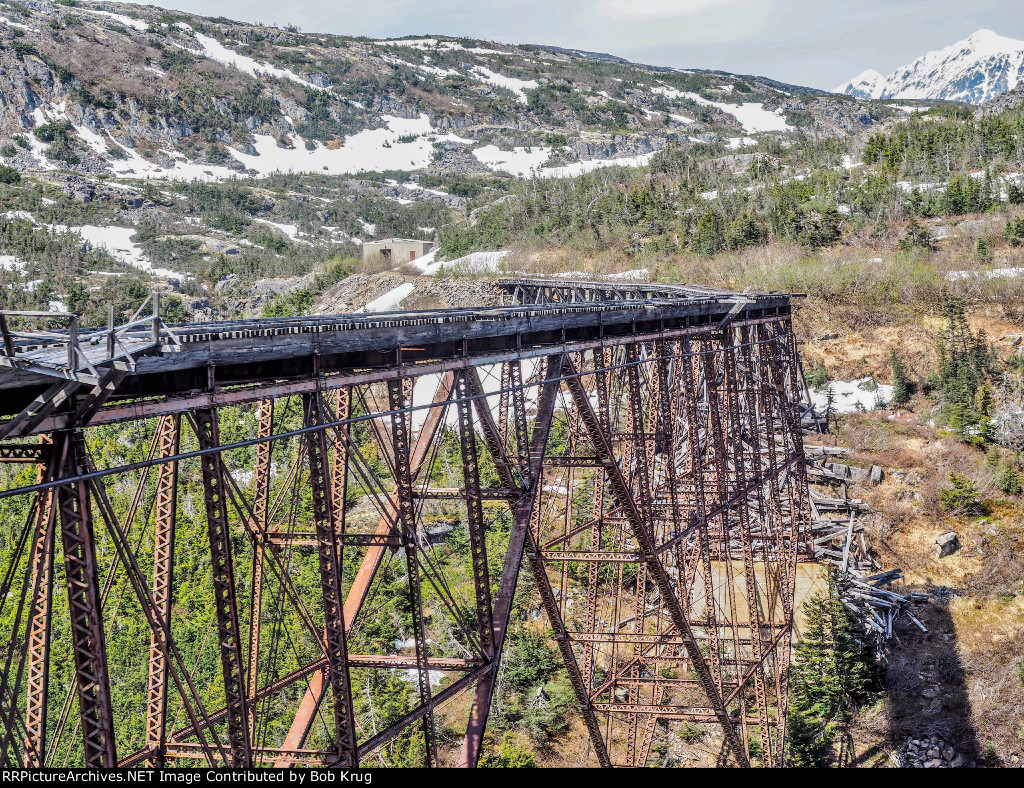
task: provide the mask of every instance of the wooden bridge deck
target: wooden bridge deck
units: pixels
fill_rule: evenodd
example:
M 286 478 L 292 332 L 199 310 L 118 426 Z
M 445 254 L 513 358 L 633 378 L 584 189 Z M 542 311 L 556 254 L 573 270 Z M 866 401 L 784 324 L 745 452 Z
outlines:
M 501 284 L 519 300 L 550 299 L 539 302 L 490 307 L 242 320 L 166 326 L 157 345 L 150 334 L 136 329 L 121 336 L 113 360 L 109 357 L 102 330 L 81 333 L 82 357 L 73 375 L 67 365 L 67 340 L 57 336 L 48 346 L 19 347 L 14 358 L 0 358 L 0 414 L 16 414 L 58 378 L 80 379 L 83 384 L 95 385 L 105 369 L 119 365 L 125 373 L 111 397 L 117 399 L 183 394 L 234 385 L 295 379 L 342 370 L 367 369 L 540 346 L 684 326 L 726 322 L 740 315 L 788 313 L 791 297 L 784 294 L 739 294 L 699 287 L 616 282 L 610 291 L 603 283 L 551 280 L 503 280 Z M 568 287 L 579 293 L 591 290 L 587 300 L 560 300 L 557 287 Z

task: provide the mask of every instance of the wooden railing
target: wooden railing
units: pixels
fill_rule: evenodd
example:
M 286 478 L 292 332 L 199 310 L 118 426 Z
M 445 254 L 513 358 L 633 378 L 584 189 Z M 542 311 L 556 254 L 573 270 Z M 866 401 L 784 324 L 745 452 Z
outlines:
M 22 367 L 27 364 L 33 367 L 39 366 L 57 369 L 71 373 L 86 369 L 94 376 L 100 376 L 97 366 L 107 366 L 116 360 L 132 360 L 135 354 L 167 344 L 180 348 L 181 340 L 160 318 L 160 293 L 154 291 L 142 303 L 127 322 L 121 325 L 115 325 L 115 310 L 112 305 L 108 307 L 107 328 L 95 329 L 83 333 L 80 328 L 80 316 L 67 312 L 0 310 L 0 335 L 3 343 L 0 365 Z M 43 321 L 67 321 L 67 329 L 32 329 L 12 328 L 12 322 Z M 99 346 L 104 346 L 105 353 L 88 352 Z M 66 353 L 45 353 L 66 347 Z M 129 346 L 126 342 L 130 339 L 136 340 Z

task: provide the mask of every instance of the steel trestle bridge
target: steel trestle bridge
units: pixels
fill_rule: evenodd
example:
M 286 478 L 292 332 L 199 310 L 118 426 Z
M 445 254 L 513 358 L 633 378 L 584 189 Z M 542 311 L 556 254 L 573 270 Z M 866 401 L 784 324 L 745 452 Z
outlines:
M 802 446 L 799 371 L 788 296 L 647 283 L 502 279 L 510 304 L 498 307 L 165 325 L 156 294 L 125 324 L 84 330 L 74 315 L 0 312 L 0 521 L 4 548 L 0 558 L 0 723 L 3 766 L 476 765 L 501 682 L 503 649 L 524 605 L 537 598 L 567 673 L 590 766 L 644 766 L 675 731 L 709 730 L 722 765 L 781 765 L 797 562 L 809 550 L 810 510 Z M 383 710 L 371 689 L 396 684 L 402 697 Z

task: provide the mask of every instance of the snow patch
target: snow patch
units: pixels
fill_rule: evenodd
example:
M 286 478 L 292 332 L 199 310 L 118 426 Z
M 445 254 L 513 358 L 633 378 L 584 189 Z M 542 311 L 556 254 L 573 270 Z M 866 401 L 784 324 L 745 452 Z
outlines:
M 550 156 L 551 148 L 543 146 L 538 146 L 527 148 L 517 147 L 510 151 L 503 151 L 495 145 L 486 145 L 472 151 L 473 155 L 484 165 L 493 170 L 503 171 L 519 177 L 528 177 L 541 167 Z
M 459 270 L 468 273 L 478 273 L 493 272 L 499 270 L 499 265 L 510 252 L 506 251 L 477 252 L 449 261 L 434 262 L 433 253 L 424 256 L 419 262 L 426 263 L 421 270 L 424 275 L 432 276 L 440 272 L 442 268 Z
M 408 684 L 417 685 L 419 680 L 419 674 L 417 669 L 403 669 L 398 672 Z M 435 670 L 427 670 L 430 686 L 434 687 L 440 684 L 444 677 L 444 672 Z
M 38 32 L 37 30 L 26 25 L 21 23 L 14 22 L 7 18 L 0 15 L 0 23 L 5 24 L 10 27 L 24 30 L 30 32 Z
M 537 88 L 539 84 L 536 80 L 523 80 L 499 74 L 481 66 L 475 66 L 471 71 L 471 75 L 483 81 L 509 90 L 515 93 L 519 102 L 525 105 L 528 101 L 525 91 Z
M 973 278 L 1015 278 L 1024 275 L 1024 268 L 1018 267 L 1010 267 L 1008 268 L 1001 268 L 969 271 L 963 270 L 950 271 L 944 276 L 949 281 L 955 281 Z
M 95 152 L 102 155 L 106 154 L 108 147 L 106 143 L 102 137 L 84 126 L 73 126 L 78 137 L 84 142 Z
M 118 176 L 148 180 L 153 179 L 160 179 L 176 181 L 188 181 L 197 180 L 205 182 L 225 180 L 238 177 L 238 173 L 226 167 L 211 165 L 201 165 L 184 160 L 172 161 L 170 167 L 163 167 L 147 160 L 135 151 L 123 145 L 112 137 L 108 137 L 111 146 L 121 150 L 125 154 L 124 158 L 110 161 L 110 166 L 113 173 Z
M 818 414 L 824 414 L 828 404 L 828 391 L 832 393 L 831 412 L 843 414 L 858 411 L 871 411 L 878 407 L 885 407 L 892 399 L 894 386 L 876 383 L 871 377 L 848 381 L 832 381 L 822 390 L 812 389 L 810 393 L 812 402 Z
M 139 245 L 130 239 L 136 234 L 136 229 L 113 226 L 98 226 L 94 225 L 68 226 L 67 225 L 49 225 L 49 229 L 56 233 L 69 233 L 77 235 L 93 247 L 103 249 L 116 259 L 131 266 L 156 276 L 183 281 L 190 276 L 168 269 L 154 267 Z
M 13 219 L 27 221 L 36 226 L 40 226 L 39 224 L 31 214 L 23 210 L 16 210 L 12 211 L 4 212 L 4 217 L 8 219 Z
M 142 32 L 149 30 L 149 23 L 123 15 L 97 9 L 93 9 L 82 6 L 76 6 L 77 10 L 110 18 L 126 26 Z
M 796 129 L 785 121 L 783 110 L 779 109 L 772 111 L 765 109 L 762 103 L 754 102 L 735 105 L 709 102 L 728 114 L 732 114 L 748 133 L 775 132 L 792 131 Z
M 229 49 L 215 39 L 195 32 L 195 37 L 202 47 L 204 56 L 254 76 L 267 76 L 289 80 L 319 90 L 320 88 L 291 71 L 258 61 Z
M 364 307 L 356 312 L 376 313 L 392 311 L 396 309 L 399 305 L 416 288 L 413 283 L 407 282 L 399 285 L 378 298 L 370 302 Z
M 478 54 L 491 54 L 504 55 L 509 53 L 493 49 L 478 47 L 464 47 L 460 43 L 451 41 L 441 41 L 435 38 L 424 38 L 420 39 L 387 39 L 374 41 L 374 45 L 407 47 L 424 51 L 466 51 Z
M 257 218 L 252 219 L 259 223 L 265 224 L 273 227 L 289 238 L 290 240 L 297 241 L 298 229 L 297 225 L 291 224 L 276 223 L 265 219 Z
M 604 278 L 612 280 L 645 281 L 649 280 L 649 269 L 645 268 L 641 269 L 635 269 L 608 275 Z
M 426 167 L 433 158 L 433 141 L 447 141 L 470 144 L 471 140 L 464 139 L 455 135 L 435 133 L 428 116 L 422 114 L 415 118 L 409 119 L 386 115 L 381 116 L 387 127 L 382 129 L 368 129 L 346 138 L 342 147 L 332 150 L 318 143 L 313 151 L 306 150 L 304 144 L 297 144 L 291 149 L 278 147 L 275 137 L 268 135 L 254 135 L 254 146 L 259 155 L 251 155 L 229 148 L 229 152 L 246 166 L 264 176 L 277 172 L 299 173 L 304 172 L 336 175 L 375 170 L 411 170 Z M 400 137 L 415 137 L 410 142 L 399 142 Z
M 750 102 L 737 105 L 711 101 L 695 93 L 682 91 L 663 85 L 651 87 L 652 91 L 657 92 L 671 99 L 688 99 L 702 105 L 713 107 L 733 116 L 743 127 L 746 132 L 751 133 L 792 131 L 796 129 L 786 122 L 781 108 L 773 111 L 765 109 L 764 104 L 759 102 Z
M 614 159 L 585 160 L 558 167 L 542 168 L 534 173 L 537 178 L 573 177 L 599 169 L 613 166 L 638 167 L 648 165 L 655 154 L 655 152 L 629 157 Z

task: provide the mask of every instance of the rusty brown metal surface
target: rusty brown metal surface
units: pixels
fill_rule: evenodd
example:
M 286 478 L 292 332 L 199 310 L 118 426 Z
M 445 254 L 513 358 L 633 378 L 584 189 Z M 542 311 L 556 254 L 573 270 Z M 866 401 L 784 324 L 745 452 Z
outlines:
M 675 725 L 700 725 L 718 733 L 730 764 L 779 766 L 783 752 L 796 560 L 808 545 L 810 516 L 800 432 L 799 369 L 787 302 L 694 290 L 517 280 L 507 286 L 520 301 L 575 304 L 559 331 L 556 309 L 533 312 L 531 333 L 481 343 L 398 349 L 392 362 L 323 373 L 319 359 L 306 374 L 220 389 L 212 366 L 209 390 L 102 405 L 115 389 L 79 396 L 64 385 L 13 422 L 12 435 L 45 434 L 42 444 L 0 440 L 0 462 L 38 464 L 36 481 L 0 491 L 0 499 L 23 495 L 32 513 L 0 579 L 12 605 L 12 645 L 0 666 L 4 765 L 116 765 L 114 703 L 125 688 L 112 676 L 104 623 L 142 607 L 144 647 L 117 660 L 143 660 L 148 689 L 142 733 L 119 742 L 123 766 L 205 763 L 215 766 L 388 764 L 401 753 L 423 765 L 474 765 L 491 744 L 488 728 L 520 577 L 527 572 L 568 675 L 587 742 L 585 765 L 644 767 Z M 211 578 L 209 636 L 184 658 L 172 616 L 178 572 L 175 541 L 184 512 L 198 522 Z M 57 618 L 70 632 L 75 676 L 56 725 L 46 715 L 55 698 L 52 640 Z M 101 446 L 86 448 L 91 431 L 120 423 L 153 448 L 148 459 L 125 462 Z M 656 303 L 665 321 L 605 324 L 609 311 L 584 305 L 638 297 Z M 408 706 L 384 724 L 369 694 L 374 681 L 409 681 Z M 68 609 L 54 600 L 54 556 L 63 556 Z M 383 609 L 399 623 L 395 643 L 372 636 Z M 696 299 L 699 310 L 662 309 L 673 298 Z M 181 417 L 189 421 L 196 439 L 184 440 Z M 96 552 L 109 539 L 116 552 Z

